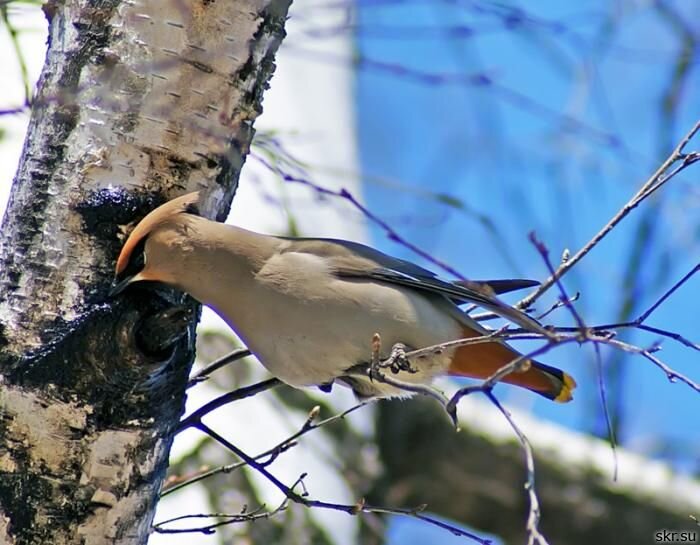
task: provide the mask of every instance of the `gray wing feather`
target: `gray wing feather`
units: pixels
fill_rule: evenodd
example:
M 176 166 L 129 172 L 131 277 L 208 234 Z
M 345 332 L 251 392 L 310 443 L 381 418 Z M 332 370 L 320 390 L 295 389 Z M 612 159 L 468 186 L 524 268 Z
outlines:
M 465 282 L 452 283 L 442 280 L 430 271 L 410 262 L 389 256 L 379 251 L 359 243 L 334 239 L 289 238 L 290 244 L 286 251 L 309 253 L 327 258 L 336 276 L 346 278 L 369 279 L 403 286 L 444 296 L 456 304 L 467 303 L 476 304 L 497 314 L 528 330 L 540 332 L 545 331 L 541 324 L 523 312 L 510 306 L 496 298 L 487 283 Z M 531 281 L 514 281 L 532 285 Z

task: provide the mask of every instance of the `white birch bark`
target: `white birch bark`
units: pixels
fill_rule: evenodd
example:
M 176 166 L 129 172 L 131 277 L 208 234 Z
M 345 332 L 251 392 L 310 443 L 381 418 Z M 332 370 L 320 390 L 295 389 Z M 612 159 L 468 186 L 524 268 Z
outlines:
M 140 219 L 152 206 L 177 194 L 201 188 L 210 196 L 210 214 L 223 218 L 234 192 L 265 86 L 274 69 L 273 58 L 282 36 L 289 0 L 147 0 L 89 2 L 85 0 L 49 3 L 44 8 L 50 21 L 49 47 L 21 160 L 0 235 L 0 473 L 0 542 L 9 544 L 146 543 L 173 433 L 184 403 L 184 385 L 192 356 L 192 304 L 181 299 L 182 312 L 170 312 L 171 302 L 146 291 L 114 302 L 105 299 L 124 227 Z

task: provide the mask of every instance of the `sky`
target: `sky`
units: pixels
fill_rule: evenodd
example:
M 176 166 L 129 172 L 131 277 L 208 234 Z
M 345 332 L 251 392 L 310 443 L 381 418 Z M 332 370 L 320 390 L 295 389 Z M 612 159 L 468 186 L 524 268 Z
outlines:
M 700 87 L 697 50 L 691 58 L 672 113 L 665 117 L 658 103 L 672 84 L 679 44 L 674 28 L 647 2 L 527 3 L 527 13 L 506 2 L 378 2 L 360 1 L 356 34 L 358 139 L 366 202 L 407 239 L 472 279 L 522 276 L 542 280 L 548 275 L 543 262 L 527 238 L 531 230 L 547 245 L 556 264 L 565 249 L 575 252 L 618 211 L 700 116 L 700 103 L 692 93 Z M 631 293 L 636 316 L 700 261 L 697 218 L 700 201 L 697 167 L 674 180 L 651 202 L 638 208 L 570 273 L 564 283 L 569 293 L 581 292 L 577 307 L 590 325 L 619 321 L 622 294 Z M 603 362 L 611 371 L 608 393 L 622 409 L 621 443 L 647 455 L 669 457 L 686 470 L 699 470 L 700 435 L 691 422 L 700 405 L 700 396 L 683 384 L 669 383 L 660 371 L 642 358 L 614 359 L 615 354 L 603 348 Z M 578 378 L 577 402 L 562 408 L 512 390 L 501 392 L 507 401 L 575 429 L 604 431 L 595 361 L 591 347 L 560 349 L 547 355 L 546 363 L 562 366 Z M 700 295 L 700 277 L 694 277 L 652 315 L 648 323 L 698 340 L 695 303 Z M 660 356 L 672 367 L 697 379 L 699 354 L 666 339 Z M 382 250 L 416 260 L 409 250 L 391 242 L 379 228 L 372 229 L 373 240 Z M 698 20 L 700 5 L 688 2 L 670 2 L 685 21 Z M 571 325 L 572 318 L 561 310 L 548 320 L 554 325 Z M 648 347 L 659 338 L 633 334 L 628 338 Z M 633 262 L 635 243 L 643 239 L 638 262 Z M 621 389 L 614 384 L 617 369 L 621 369 Z
M 348 19 L 346 2 L 309 2 L 295 12 L 258 129 L 278 135 L 287 151 L 305 162 L 304 174 L 323 187 L 349 190 L 407 240 L 471 278 L 546 277 L 545 265 L 526 237 L 532 230 L 546 243 L 555 262 L 564 250 L 577 251 L 629 198 L 700 115 L 700 105 L 691 92 L 700 87 L 697 52 L 692 57 L 670 113 L 662 111 L 661 100 L 671 87 L 679 48 L 678 24 L 647 2 L 590 1 L 585 4 L 543 1 L 519 11 L 512 3 L 463 1 L 425 1 L 357 0 L 357 11 Z M 636 316 L 700 260 L 697 223 L 700 195 L 697 168 L 673 180 L 655 199 L 636 210 L 571 272 L 564 282 L 567 289 L 581 294 L 577 307 L 590 325 L 618 321 L 622 297 L 631 296 Z M 639 357 L 618 361 L 614 353 L 603 349 L 608 393 L 621 416 L 620 441 L 633 452 L 667 461 L 683 472 L 699 471 L 700 439 L 697 422 L 700 395 L 681 383 L 669 383 L 658 369 Z M 284 232 L 292 223 L 301 235 L 334 236 L 369 242 L 385 252 L 436 268 L 394 241 L 345 201 L 319 201 L 312 191 L 273 179 L 253 156 L 249 160 L 229 221 L 266 232 Z M 557 349 L 542 360 L 574 374 L 579 384 L 576 401 L 563 407 L 512 388 L 498 387 L 497 395 L 515 409 L 579 431 L 605 433 L 595 358 L 589 347 Z M 700 279 L 694 277 L 654 313 L 648 324 L 678 332 L 698 342 L 695 305 L 700 295 Z M 3 116 L 0 125 L 7 135 L 0 144 L 2 211 L 21 148 L 26 116 Z M 42 15 L 22 20 L 22 42 L 31 74 L 36 77 L 42 64 Z M 15 58 L 4 34 L 0 46 L 2 63 L 16 68 L 0 73 L 5 108 L 22 102 Z M 666 339 L 660 356 L 674 368 L 698 380 L 699 354 Z M 389 543 L 448 543 L 427 529 L 409 524 L 394 524 Z M 700 18 L 700 5 L 681 0 L 668 3 L 686 21 Z M 550 324 L 570 325 L 571 317 L 561 310 L 548 318 Z M 627 338 L 648 347 L 659 338 L 634 334 Z M 552 295 L 537 307 L 543 310 L 554 300 Z

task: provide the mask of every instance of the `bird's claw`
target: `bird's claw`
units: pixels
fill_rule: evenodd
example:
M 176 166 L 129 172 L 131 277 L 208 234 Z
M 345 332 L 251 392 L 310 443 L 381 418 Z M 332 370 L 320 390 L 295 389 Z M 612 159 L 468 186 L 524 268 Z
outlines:
M 414 374 L 418 371 L 410 365 L 410 362 L 406 355 L 406 346 L 401 343 L 396 343 L 392 348 L 391 354 L 385 361 L 380 364 L 380 367 L 390 369 L 393 374 L 397 374 L 402 371 Z

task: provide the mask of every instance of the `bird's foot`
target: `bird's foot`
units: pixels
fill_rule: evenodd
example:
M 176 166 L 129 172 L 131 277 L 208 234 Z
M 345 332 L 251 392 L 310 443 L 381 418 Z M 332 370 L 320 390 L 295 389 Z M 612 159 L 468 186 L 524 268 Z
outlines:
M 382 375 L 382 370 L 389 369 L 393 374 L 397 374 L 402 371 L 410 373 L 417 373 L 418 370 L 412 367 L 406 355 L 406 346 L 402 343 L 397 343 L 393 345 L 392 350 L 388 358 L 382 361 L 380 357 L 381 349 L 381 338 L 379 334 L 375 333 L 372 340 L 372 356 L 369 371 L 370 377 L 375 378 Z
M 380 367 L 390 369 L 393 374 L 397 374 L 402 371 L 414 374 L 418 370 L 411 366 L 410 362 L 406 355 L 406 346 L 401 343 L 396 343 L 392 348 L 390 356 L 383 362 L 381 362 Z

